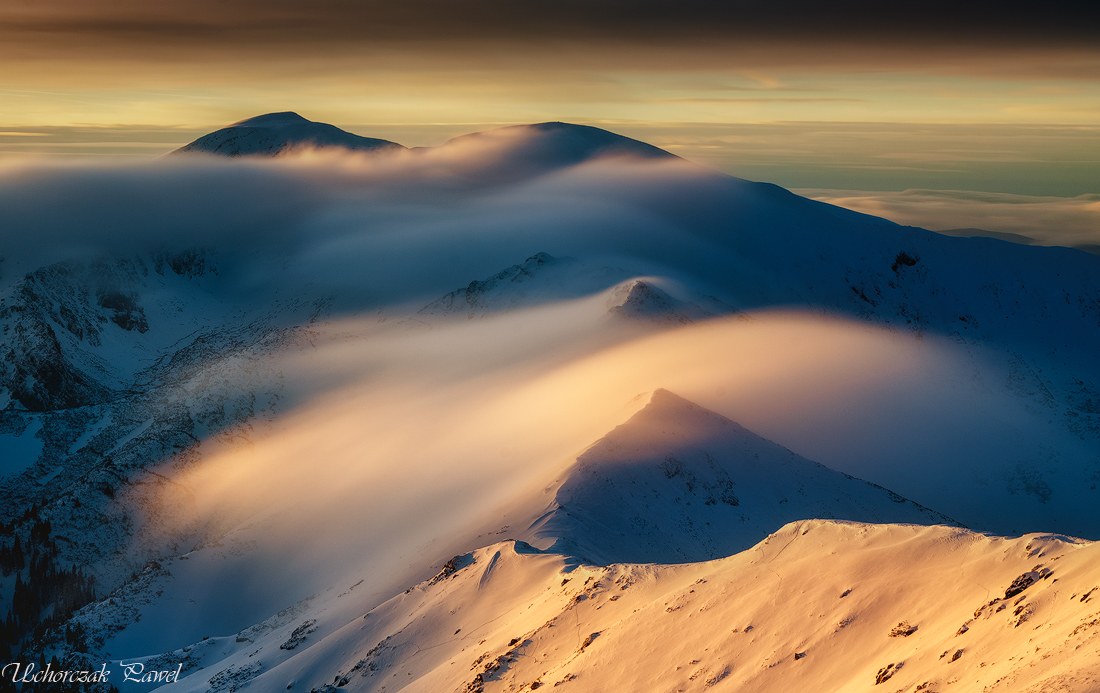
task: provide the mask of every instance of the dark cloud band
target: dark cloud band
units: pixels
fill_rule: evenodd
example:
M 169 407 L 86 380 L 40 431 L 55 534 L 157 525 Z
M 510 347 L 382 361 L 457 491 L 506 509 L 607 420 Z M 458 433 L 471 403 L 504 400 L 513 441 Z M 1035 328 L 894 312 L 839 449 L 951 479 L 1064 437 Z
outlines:
M 0 36 L 10 43 L 48 42 L 52 39 L 94 37 L 115 41 L 115 48 L 161 42 L 186 45 L 231 44 L 238 46 L 329 46 L 366 43 L 409 44 L 429 52 L 435 44 L 530 41 L 655 42 L 675 45 L 696 40 L 721 44 L 783 40 L 841 43 L 854 41 L 875 44 L 902 41 L 926 44 L 1018 46 L 1093 46 L 1100 31 L 1100 10 L 1002 3 L 998 4 L 945 2 L 895 3 L 856 1 L 826 3 L 804 0 L 775 3 L 688 0 L 680 3 L 614 0 L 561 0 L 545 3 L 492 0 L 464 3 L 441 0 L 415 0 L 404 2 L 325 0 L 308 4 L 283 0 L 223 2 L 219 0 L 184 0 L 172 3 L 152 3 L 123 0 L 93 4 L 64 0 L 49 4 L 26 4 L 16 9 L 0 9 Z

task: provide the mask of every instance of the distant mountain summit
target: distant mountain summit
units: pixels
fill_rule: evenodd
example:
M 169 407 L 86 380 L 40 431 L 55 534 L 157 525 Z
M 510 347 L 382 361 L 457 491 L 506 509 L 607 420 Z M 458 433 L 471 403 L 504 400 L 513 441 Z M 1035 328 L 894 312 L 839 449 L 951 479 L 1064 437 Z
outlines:
M 308 149 L 340 148 L 358 151 L 405 149 L 402 145 L 385 140 L 358 136 L 329 124 L 310 121 L 293 112 L 280 112 L 267 114 L 243 120 L 199 138 L 170 153 L 207 153 L 230 157 L 251 156 L 262 156 L 273 157 Z
M 625 159 L 659 161 L 680 161 L 679 157 L 652 145 L 595 127 L 558 122 L 547 122 L 535 124 L 510 126 L 456 137 L 437 147 L 418 149 L 413 151 L 435 151 L 446 161 L 464 161 L 464 175 L 485 184 L 504 184 L 527 180 L 574 166 L 605 159 Z
M 455 180 L 471 185 L 506 185 L 520 182 L 589 162 L 603 159 L 680 160 L 676 156 L 655 146 L 595 127 L 558 122 L 510 126 L 456 137 L 438 146 L 407 148 L 386 140 L 358 136 L 328 124 L 310 121 L 292 111 L 262 115 L 238 122 L 204 136 L 170 153 L 204 153 L 229 157 L 252 156 L 274 157 L 312 149 L 340 149 L 354 151 L 412 151 L 415 161 L 429 162 L 434 170 L 445 172 Z
M 545 122 L 536 124 L 510 126 L 459 136 L 448 141 L 442 147 L 486 146 L 495 141 L 508 148 L 510 156 L 559 166 L 566 166 L 609 155 L 631 156 L 641 158 L 679 158 L 674 155 L 655 146 L 595 127 L 561 122 Z
M 522 538 L 541 543 L 554 539 L 550 552 L 575 556 L 600 565 L 623 562 L 670 563 L 702 561 L 724 557 L 749 548 L 781 525 L 806 518 L 840 519 L 861 522 L 959 525 L 956 521 L 884 488 L 815 463 L 745 429 L 729 419 L 660 388 L 636 414 L 585 450 L 555 483 L 546 487 L 554 501 Z

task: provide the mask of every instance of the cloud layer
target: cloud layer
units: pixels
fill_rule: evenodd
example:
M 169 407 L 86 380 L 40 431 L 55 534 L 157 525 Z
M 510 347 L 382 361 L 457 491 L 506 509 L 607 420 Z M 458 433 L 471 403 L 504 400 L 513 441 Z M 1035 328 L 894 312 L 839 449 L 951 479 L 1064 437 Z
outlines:
M 879 192 L 801 189 L 799 193 L 811 198 L 864 213 L 886 218 L 901 224 L 915 226 L 959 236 L 990 236 L 1028 244 L 1080 247 L 1095 252 L 1100 250 L 1100 195 L 1091 194 L 1068 198 L 956 191 L 910 190 L 899 192 Z

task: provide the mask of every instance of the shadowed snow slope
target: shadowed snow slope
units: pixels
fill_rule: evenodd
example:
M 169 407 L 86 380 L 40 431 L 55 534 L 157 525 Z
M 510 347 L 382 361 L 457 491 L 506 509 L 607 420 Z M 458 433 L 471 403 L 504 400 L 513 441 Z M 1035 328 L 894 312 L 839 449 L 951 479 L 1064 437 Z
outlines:
M 718 561 L 667 566 L 624 564 L 593 568 L 558 555 L 538 554 L 521 542 L 495 544 L 455 559 L 437 576 L 363 614 L 346 613 L 338 626 L 339 596 L 316 618 L 288 616 L 264 630 L 207 641 L 149 662 L 162 669 L 182 660 L 190 673 L 173 691 L 480 691 L 486 693 L 553 687 L 568 691 L 867 691 L 881 681 L 887 691 L 1095 691 L 1100 679 L 1095 663 L 1100 637 L 1100 608 L 1096 591 L 1100 578 L 1100 546 L 1042 534 L 1006 539 L 943 526 L 877 525 L 814 520 L 786 525 L 750 550 Z
M 176 150 L 171 154 L 190 153 L 208 153 L 231 157 L 248 156 L 276 156 L 306 149 L 317 149 L 335 147 L 351 150 L 373 150 L 404 149 L 401 145 L 380 139 L 362 137 L 345 131 L 332 125 L 310 121 L 292 112 L 282 112 L 263 115 L 244 120 L 204 136 Z
M 811 517 L 876 522 L 907 522 L 923 524 L 957 524 L 952 520 L 883 488 L 835 471 L 797 455 L 723 417 L 664 390 L 656 390 L 645 407 L 586 450 L 557 483 L 552 509 L 523 537 L 541 545 L 553 537 L 552 551 L 581 557 L 593 563 L 698 561 L 722 557 L 748 548 L 782 524 Z

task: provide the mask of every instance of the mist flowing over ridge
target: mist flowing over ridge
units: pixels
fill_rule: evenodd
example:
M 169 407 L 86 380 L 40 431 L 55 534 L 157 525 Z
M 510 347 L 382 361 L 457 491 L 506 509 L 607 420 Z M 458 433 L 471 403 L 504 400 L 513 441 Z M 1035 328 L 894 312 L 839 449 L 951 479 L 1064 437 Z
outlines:
M 798 456 L 728 420 L 662 388 L 642 398 L 646 406 L 585 450 L 555 484 L 554 504 L 537 520 L 533 534 L 517 535 L 540 546 L 551 537 L 550 552 L 579 557 L 592 564 L 696 562 L 724 557 L 747 549 L 773 528 L 787 523 L 792 518 L 820 517 L 862 521 L 957 525 L 955 521 L 885 489 L 839 473 Z
M 471 149 L 494 151 L 500 158 L 492 163 L 497 168 L 514 170 L 529 167 L 531 172 L 574 165 L 606 155 L 627 155 L 645 158 L 677 158 L 672 154 L 643 142 L 612 133 L 595 127 L 558 122 L 548 122 L 530 125 L 517 125 L 456 137 L 435 148 L 418 147 L 412 151 L 434 149 L 447 153 Z M 385 140 L 358 136 L 327 124 L 310 121 L 293 112 L 267 114 L 243 120 L 209 134 L 173 151 L 169 155 L 204 153 L 230 157 L 251 156 L 275 157 L 330 148 L 352 151 L 393 153 L 407 148 Z
M 410 585 L 452 610 L 447 584 L 496 593 L 496 569 L 558 582 L 610 572 L 626 580 L 702 574 L 716 558 L 751 573 L 754 544 L 778 531 L 810 562 L 850 546 L 861 530 L 823 520 L 953 525 L 1010 536 L 1039 531 L 1096 539 L 1100 446 L 1100 258 L 1077 251 L 940 235 L 801 198 L 779 187 L 720 175 L 641 142 L 596 128 L 559 123 L 516 126 L 460 137 L 437 147 L 408 149 L 281 113 L 241 121 L 187 146 L 216 156 L 171 155 L 146 164 L 92 168 L 23 164 L 0 169 L 0 198 L 10 228 L 0 252 L 0 483 L 7 536 L 95 579 L 97 597 L 48 622 L 22 615 L 20 645 L 29 654 L 57 647 L 76 658 L 149 656 L 148 662 L 185 663 L 191 688 L 221 690 L 277 685 L 374 689 L 362 671 L 386 671 L 412 661 L 387 649 L 398 633 L 363 614 L 405 619 Z M 512 643 L 480 660 L 462 684 L 503 687 Z M 969 542 L 956 529 L 868 528 L 871 536 L 929 532 L 913 541 Z M 412 689 L 445 677 L 432 661 L 401 670 Z M 717 662 L 690 682 L 741 680 L 738 660 L 727 673 Z M 419 647 L 453 624 L 442 616 L 406 640 Z M 805 545 L 790 523 L 831 535 L 820 545 Z M 852 618 L 890 620 L 881 605 L 865 603 Z M 575 607 L 598 588 L 556 590 Z M 1050 551 L 1069 556 L 1077 542 L 1058 538 Z M 599 650 L 601 634 L 561 667 Z M 1079 614 L 1051 608 L 1059 629 Z M 79 623 L 83 653 L 64 644 Z M 1019 639 L 997 632 L 996 647 L 1014 648 Z M 357 661 L 331 659 L 347 642 Z M 541 627 L 524 621 L 521 643 Z M 534 604 L 520 584 L 508 594 Z

